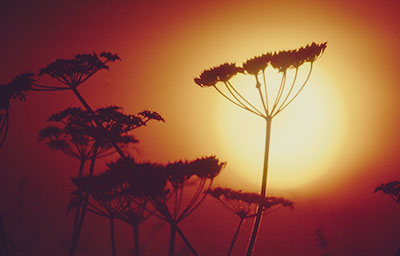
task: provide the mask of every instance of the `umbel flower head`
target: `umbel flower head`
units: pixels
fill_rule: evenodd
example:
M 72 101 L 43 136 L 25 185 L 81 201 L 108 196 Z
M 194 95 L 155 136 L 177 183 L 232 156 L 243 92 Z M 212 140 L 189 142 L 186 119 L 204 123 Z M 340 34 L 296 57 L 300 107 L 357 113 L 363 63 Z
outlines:
M 204 71 L 202 73 L 199 77 L 194 79 L 195 83 L 202 87 L 214 86 L 217 82 L 226 82 L 238 73 L 243 72 L 243 70 L 241 67 L 237 67 L 236 64 L 232 63 L 225 63 L 221 65 Z
M 178 188 L 182 187 L 187 180 L 194 176 L 201 179 L 208 179 L 212 180 L 217 176 L 226 164 L 225 162 L 221 162 L 214 156 L 207 157 L 199 158 L 191 161 L 179 161 L 167 164 L 165 167 L 168 178 L 169 181 L 174 188 Z
M 256 75 L 260 72 L 265 70 L 270 62 L 271 62 L 272 55 L 271 53 L 267 53 L 260 56 L 255 57 L 251 59 L 250 59 L 243 63 L 243 69 L 249 74 Z
M 130 157 L 124 159 L 121 158 L 113 162 L 107 163 L 108 168 L 106 172 L 110 173 L 114 176 L 119 177 L 121 188 L 121 193 L 128 194 L 136 198 L 157 197 L 164 196 L 166 192 L 167 176 L 163 170 L 162 166 L 158 164 L 148 163 L 136 163 L 134 159 Z
M 49 126 L 43 129 L 39 133 L 39 140 L 45 140 L 50 149 L 55 150 L 60 150 L 73 156 L 78 158 L 91 153 L 90 149 L 95 142 L 100 151 L 96 153 L 98 158 L 111 149 L 113 148 L 109 140 L 110 138 L 121 147 L 123 147 L 129 144 L 139 142 L 134 137 L 128 134 L 128 132 L 145 125 L 151 120 L 165 121 L 158 113 L 150 111 L 141 111 L 138 115 L 124 114 L 121 107 L 115 106 L 109 106 L 97 109 L 94 113 L 95 117 L 102 126 L 101 128 L 95 124 L 91 113 L 78 107 L 68 108 L 58 113 L 51 115 L 48 121 L 57 123 L 60 126 Z M 75 147 L 79 152 L 73 153 Z
M 283 198 L 271 197 L 261 197 L 259 194 L 232 190 L 233 189 L 217 187 L 216 189 L 205 191 L 213 197 L 217 199 L 230 209 L 237 215 L 242 219 L 247 218 L 253 217 L 256 215 L 258 207 L 261 206 L 264 212 L 268 210 L 271 210 L 274 206 L 289 207 L 293 208 L 293 202 L 289 200 Z
M 383 193 L 388 195 L 399 204 L 400 204 L 400 181 L 393 181 L 388 183 L 379 185 L 374 191 L 374 193 L 378 192 L 379 191 L 383 192 Z
M 22 101 L 24 101 L 26 96 L 26 92 L 30 90 L 33 82 L 36 82 L 33 78 L 34 75 L 31 73 L 24 73 L 19 75 L 18 75 L 10 82 L 8 84 L 0 85 L 0 109 L 4 109 L 8 108 L 10 99 L 14 99 L 16 98 Z
M 46 74 L 64 84 L 70 87 L 76 87 L 78 86 L 95 73 L 100 70 L 106 69 L 107 70 L 109 69 L 108 62 L 113 62 L 121 59 L 118 55 L 107 52 L 102 52 L 99 57 L 96 53 L 86 54 L 79 54 L 75 55 L 72 59 L 59 59 L 51 63 L 46 67 L 39 70 L 39 76 Z

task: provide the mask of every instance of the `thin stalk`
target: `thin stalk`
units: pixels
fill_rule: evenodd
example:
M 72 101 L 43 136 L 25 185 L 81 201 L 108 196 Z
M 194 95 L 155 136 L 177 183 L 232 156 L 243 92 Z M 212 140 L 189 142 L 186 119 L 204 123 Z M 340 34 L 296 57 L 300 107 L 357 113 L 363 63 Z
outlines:
M 72 237 L 70 247 L 69 255 L 72 256 L 74 255 L 76 249 L 77 243 L 78 237 L 77 239 L 78 234 L 79 220 L 81 218 L 79 218 L 81 210 L 81 207 L 77 207 L 75 213 L 74 223 Z M 82 176 L 85 162 L 87 160 L 83 157 L 81 157 L 80 162 L 80 164 L 78 172 L 78 176 L 79 178 Z
M 139 225 L 131 225 L 132 227 L 134 238 L 134 250 L 135 256 L 139 256 L 140 252 L 139 247 Z
M 299 94 L 305 86 L 309 79 L 313 68 L 313 62 L 311 62 L 310 65 L 310 69 L 306 79 L 303 84 L 297 92 L 292 98 L 289 102 L 287 102 L 284 106 L 280 108 L 280 110 L 276 112 L 276 113 L 271 116 L 273 117 L 277 115 L 277 114 L 285 109 Z
M 270 141 L 271 131 L 272 117 L 267 117 L 266 120 L 266 137 L 265 150 L 264 161 L 263 172 L 261 190 L 260 195 L 262 198 L 266 196 L 267 182 L 268 167 L 269 157 L 269 153 Z M 261 221 L 263 210 L 263 206 L 259 205 L 253 227 L 252 233 L 249 242 L 247 250 L 246 256 L 251 256 L 252 252 L 253 252 L 254 246 Z
M 112 252 L 112 256 L 116 256 L 115 242 L 114 229 L 114 218 L 111 217 L 109 218 L 110 222 L 110 239 Z
M 286 72 L 285 70 L 282 76 L 281 83 L 279 88 L 278 93 L 276 97 L 275 101 L 270 114 L 273 115 L 274 115 L 274 111 L 277 106 L 278 105 L 284 90 L 286 81 Z
M 266 79 L 265 70 L 262 71 L 263 77 L 264 86 L 265 94 L 265 99 L 267 110 L 267 117 L 269 114 L 269 105 L 268 94 L 267 83 Z
M 264 100 L 264 97 L 261 90 L 261 85 L 257 76 L 256 74 L 255 78 L 256 76 L 257 87 L 259 94 L 260 98 L 262 102 L 263 107 L 265 111 L 265 114 L 267 117 L 268 113 L 268 108 Z
M 176 230 L 177 232 L 184 242 L 189 250 L 191 251 L 192 255 L 197 256 L 198 256 L 198 254 L 193 247 L 186 237 L 178 226 L 176 226 Z
M 3 133 L 3 135 L 0 142 L 0 147 L 4 144 L 8 131 L 9 123 L 8 125 L 9 119 L 9 111 L 7 108 L 5 115 L 3 117 L 1 126 L 0 130 L 0 134 Z M 3 131 L 4 129 L 4 133 Z
M 102 124 L 97 120 L 95 113 L 88 104 L 75 87 L 72 87 L 72 90 L 77 97 L 86 109 L 88 111 L 92 114 L 94 122 L 95 122 L 97 126 L 102 128 L 106 135 L 106 130 Z M 112 145 L 119 154 L 123 159 L 127 159 L 126 155 L 125 155 L 117 144 L 110 138 L 109 139 L 109 140 Z
M 239 223 L 232 240 L 230 247 L 228 251 L 227 256 L 230 256 L 232 252 L 234 245 L 238 236 L 238 234 L 243 223 L 244 219 L 245 218 L 241 218 Z
M 298 66 L 296 69 L 294 78 L 291 86 L 290 89 L 285 98 L 278 109 L 276 113 L 279 113 L 289 97 L 293 89 L 294 88 L 298 73 Z
M 75 252 L 79 239 L 80 234 L 83 224 L 85 215 L 87 208 L 89 196 L 89 193 L 85 198 L 84 203 L 82 207 L 77 209 L 76 218 L 78 218 L 79 222 L 77 223 L 76 230 L 74 234 L 74 238 L 72 241 L 70 249 L 70 256 L 73 256 Z M 95 164 L 98 148 L 99 148 L 97 144 L 95 143 L 94 149 L 92 157 L 90 164 L 89 172 L 89 176 L 92 176 L 94 171 Z
M 169 247 L 168 256 L 174 256 L 175 236 L 176 238 L 176 223 L 170 223 L 170 236 Z
M 225 98 L 234 104 L 239 107 L 255 114 L 259 116 L 264 118 L 264 116 L 256 112 L 251 109 L 247 108 L 249 107 L 244 107 L 227 96 L 220 90 L 214 85 L 213 87 Z
M 262 115 L 262 112 L 260 111 L 253 105 L 247 100 L 246 99 L 246 98 L 241 95 L 229 81 L 228 80 L 226 84 L 229 85 L 230 88 L 242 99 L 251 107 L 252 107 L 254 111 L 255 111 L 261 115 Z M 227 87 L 228 89 L 228 86 Z

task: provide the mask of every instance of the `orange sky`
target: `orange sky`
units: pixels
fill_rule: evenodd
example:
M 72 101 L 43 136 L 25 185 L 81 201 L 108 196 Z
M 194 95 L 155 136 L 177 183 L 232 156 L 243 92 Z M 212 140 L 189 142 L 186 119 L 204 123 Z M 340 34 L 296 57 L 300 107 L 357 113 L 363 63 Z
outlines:
M 312 42 L 329 42 L 325 54 L 317 61 L 309 84 L 297 100 L 305 102 L 290 107 L 273 122 L 272 140 L 312 130 L 317 139 L 313 142 L 306 142 L 289 153 L 276 141 L 271 147 L 270 193 L 288 197 L 296 202 L 296 210 L 275 217 L 281 226 L 271 224 L 271 233 L 265 231 L 265 235 L 286 236 L 284 230 L 295 229 L 287 238 L 304 251 L 311 246 L 310 255 L 319 254 L 311 231 L 321 224 L 332 241 L 332 255 L 377 255 L 380 250 L 393 254 L 400 243 L 400 235 L 393 232 L 400 227 L 400 221 L 393 220 L 400 209 L 387 196 L 371 194 L 376 185 L 399 178 L 399 153 L 400 137 L 397 129 L 400 113 L 400 80 L 397 73 L 400 67 L 400 3 L 394 0 L 362 1 L 283 1 L 203 1 L 195 3 L 188 1 L 107 1 L 20 3 L 0 3 L 1 62 L 0 83 L 7 82 L 18 73 L 37 70 L 57 58 L 70 58 L 76 53 L 107 50 L 118 53 L 123 62 L 113 64 L 109 72 L 101 72 L 81 88 L 82 92 L 93 107 L 116 103 L 129 112 L 138 112 L 146 108 L 160 112 L 166 120 L 165 124 L 152 124 L 134 134 L 141 140 L 136 155 L 139 159 L 162 162 L 213 154 L 228 162 L 227 168 L 217 179 L 218 184 L 255 191 L 259 189 L 262 152 L 249 150 L 260 146 L 256 140 L 264 141 L 264 132 L 248 113 L 242 113 L 210 88 L 200 88 L 192 80 L 204 70 L 228 61 L 240 64 L 248 58 L 269 51 L 298 48 Z M 26 177 L 38 186 L 51 180 L 51 188 L 59 186 L 70 189 L 68 170 L 58 171 L 60 164 L 70 161 L 62 155 L 50 152 L 45 146 L 37 143 L 37 131 L 45 126 L 45 121 L 49 115 L 68 106 L 76 106 L 80 103 L 69 93 L 62 92 L 49 95 L 32 93 L 25 103 L 12 102 L 9 137 L 0 152 L 0 162 L 8 170 L 0 175 L 1 179 L 17 184 L 22 177 Z M 297 174 L 302 181 L 300 186 L 293 181 L 284 184 L 285 177 Z M 283 250 L 282 239 L 277 239 L 269 247 L 276 251 Z M 291 129 L 285 126 L 287 120 L 298 120 L 298 127 Z M 295 174 L 289 173 L 290 166 L 283 161 L 299 167 Z M 303 153 L 304 157 L 285 159 L 285 155 L 292 156 Z M 307 101 L 316 102 L 317 108 L 307 105 Z M 385 240 L 381 238 L 395 236 Z

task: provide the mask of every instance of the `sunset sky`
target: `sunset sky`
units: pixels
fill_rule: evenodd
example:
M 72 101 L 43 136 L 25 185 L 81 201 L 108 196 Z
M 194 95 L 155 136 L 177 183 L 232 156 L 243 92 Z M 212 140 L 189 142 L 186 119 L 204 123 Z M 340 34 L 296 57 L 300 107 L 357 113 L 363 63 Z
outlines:
M 192 81 L 204 70 L 228 62 L 242 63 L 250 58 L 263 53 L 302 47 L 313 42 L 320 43 L 327 42 L 327 50 L 316 62 L 309 83 L 296 100 L 273 120 L 268 194 L 289 198 L 295 202 L 295 210 L 282 209 L 264 218 L 254 255 L 322 255 L 328 251 L 333 255 L 394 255 L 400 247 L 400 207 L 388 196 L 373 193 L 376 186 L 382 183 L 400 179 L 400 76 L 400 2 L 395 0 L 361 0 L 201 1 L 0 1 L 0 84 L 6 83 L 22 72 L 35 72 L 58 58 L 70 58 L 79 53 L 110 51 L 120 55 L 122 62 L 112 63 L 109 71 L 101 71 L 79 88 L 92 107 L 119 105 L 128 113 L 137 113 L 145 109 L 156 111 L 164 117 L 165 123 L 149 123 L 148 127 L 138 129 L 134 134 L 141 142 L 130 152 L 140 161 L 163 162 L 213 155 L 228 163 L 222 174 L 214 181 L 216 185 L 258 193 L 260 187 L 266 124 L 259 118 L 239 109 L 227 101 L 211 88 L 201 88 Z M 75 174 L 79 164 L 58 152 L 52 152 L 37 139 L 39 130 L 45 127 L 49 115 L 80 103 L 70 91 L 29 93 L 25 102 L 11 101 L 9 132 L 5 143 L 0 149 L 0 209 L 13 242 L 32 248 L 32 255 L 61 255 L 70 238 L 72 217 L 64 212 L 73 188 L 69 178 Z M 182 223 L 182 227 L 201 255 L 225 255 L 238 219 L 216 202 L 208 198 L 195 214 Z M 87 246 L 76 255 L 110 255 L 107 237 L 107 225 L 98 217 L 93 217 L 82 237 Z M 131 234 L 122 224 L 116 239 L 122 256 L 130 248 Z M 241 234 L 233 255 L 243 255 L 251 227 L 249 220 Z M 152 233 L 158 227 L 156 236 L 163 242 L 168 233 L 167 227 L 153 222 L 147 226 Z M 153 234 L 143 233 L 143 242 L 149 255 L 164 255 L 151 246 Z M 319 248 L 315 231 L 319 227 L 328 241 L 327 249 Z M 97 165 L 96 173 L 105 170 L 103 163 Z M 24 200 L 25 207 L 22 213 L 18 199 Z M 23 179 L 27 186 L 21 192 L 20 185 Z

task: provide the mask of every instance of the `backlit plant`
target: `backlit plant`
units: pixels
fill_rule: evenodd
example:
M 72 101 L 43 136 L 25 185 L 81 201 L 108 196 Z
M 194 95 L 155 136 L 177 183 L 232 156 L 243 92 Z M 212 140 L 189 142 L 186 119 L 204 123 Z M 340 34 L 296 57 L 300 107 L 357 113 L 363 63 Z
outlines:
M 225 98 L 235 105 L 256 115 L 262 118 L 266 121 L 266 136 L 263 171 L 260 194 L 260 196 L 264 198 L 267 192 L 267 184 L 269 153 L 272 119 L 284 110 L 299 94 L 304 88 L 310 77 L 314 63 L 323 53 L 328 43 L 317 44 L 313 43 L 295 50 L 285 50 L 274 53 L 270 52 L 257 56 L 246 61 L 239 67 L 234 63 L 226 63 L 216 67 L 203 71 L 198 77 L 194 79 L 195 83 L 201 87 L 212 87 Z M 230 79 L 239 74 L 249 76 L 254 78 L 254 88 L 259 96 L 259 102 L 250 102 L 233 83 Z M 257 212 L 247 251 L 247 256 L 252 254 L 261 220 L 263 208 L 260 204 Z M 266 70 L 268 66 L 272 66 L 277 72 L 281 74 L 281 81 L 277 92 L 271 96 L 271 85 L 267 82 L 268 78 Z M 297 87 L 299 69 L 307 64 L 309 65 L 309 70 L 305 79 Z M 294 71 L 294 77 L 287 88 L 287 82 L 288 72 Z M 256 107 L 259 103 L 262 107 Z

